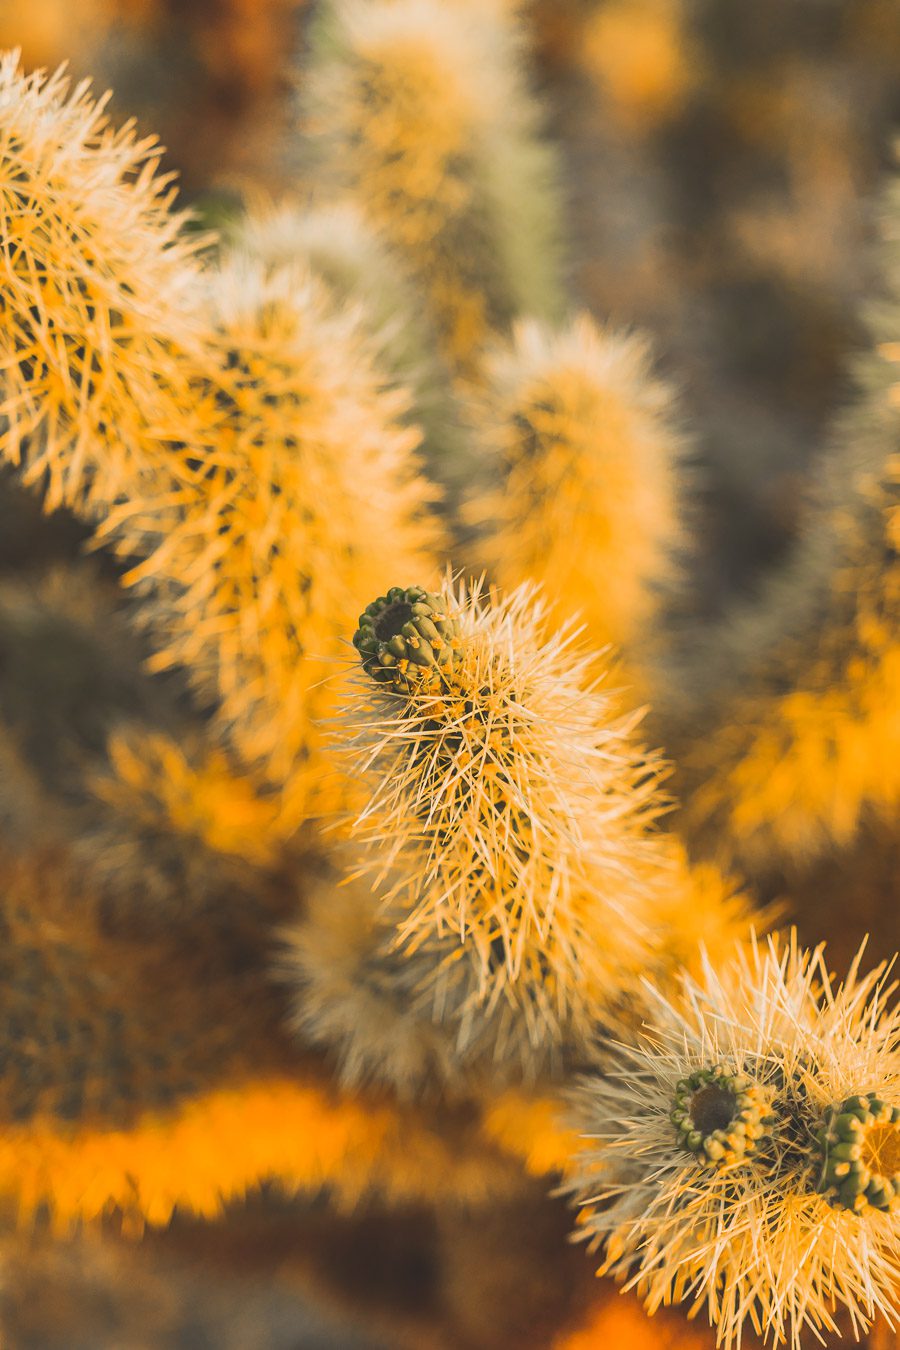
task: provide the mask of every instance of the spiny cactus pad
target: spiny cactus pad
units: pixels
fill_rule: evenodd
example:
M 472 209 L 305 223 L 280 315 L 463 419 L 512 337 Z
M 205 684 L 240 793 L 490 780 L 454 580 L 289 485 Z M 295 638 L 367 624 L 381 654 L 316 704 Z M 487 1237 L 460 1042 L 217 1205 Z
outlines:
M 861 1213 L 868 1208 L 885 1211 L 893 1209 L 900 1192 L 900 1107 L 893 1107 L 872 1093 L 853 1096 L 829 1108 L 817 1137 L 822 1153 L 822 1168 L 816 1187 L 834 1206 Z
M 739 1161 L 754 1151 L 757 1142 L 766 1132 L 766 1127 L 772 1123 L 765 1091 L 747 1075 L 717 1065 L 698 1070 L 677 1083 L 671 1117 L 680 1145 L 694 1154 L 705 1165 L 720 1166 Z
M 449 614 L 447 602 L 441 597 L 414 586 L 390 588 L 387 593 L 367 606 L 361 617 L 352 641 L 360 654 L 364 669 L 375 679 L 401 693 L 438 690 L 452 669 L 454 654 L 461 646 L 456 624 Z

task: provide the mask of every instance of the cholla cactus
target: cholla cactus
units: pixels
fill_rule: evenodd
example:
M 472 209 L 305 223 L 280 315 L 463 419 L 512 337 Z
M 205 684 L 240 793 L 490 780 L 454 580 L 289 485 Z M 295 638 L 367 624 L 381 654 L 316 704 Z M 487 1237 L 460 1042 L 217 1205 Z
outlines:
M 720 955 L 746 933 L 751 911 L 746 897 L 710 864 L 691 866 L 679 842 L 651 828 L 662 801 L 652 794 L 661 767 L 632 743 L 629 724 L 586 676 L 589 653 L 573 651 L 565 631 L 554 640 L 542 631 L 546 612 L 527 586 L 503 602 L 474 588 L 439 595 L 397 586 L 365 608 L 354 640 L 367 676 L 347 714 L 357 739 L 354 758 L 372 797 L 352 828 L 363 843 L 362 855 L 344 857 L 345 878 L 327 877 L 317 886 L 300 921 L 286 932 L 287 952 L 279 965 L 294 993 L 293 1025 L 302 1038 L 335 1052 L 344 1082 L 386 1082 L 405 1093 L 466 1092 L 496 1082 L 550 1080 L 584 1058 L 603 1021 L 632 1029 L 638 1000 L 637 973 L 650 968 L 663 983 L 681 963 L 697 967 L 702 945 Z
M 510 346 L 496 349 L 485 363 L 486 381 L 473 418 L 485 450 L 484 463 L 495 472 L 494 490 L 471 500 L 471 512 L 486 522 L 480 546 L 492 576 L 506 588 L 528 579 L 541 583 L 560 621 L 580 613 L 594 645 L 645 643 L 664 587 L 672 582 L 683 534 L 678 497 L 680 464 L 685 442 L 673 419 L 673 391 L 652 374 L 647 345 L 641 338 L 602 331 L 584 314 L 560 330 L 532 321 L 517 325 Z
M 32 682 L 27 630 L 45 596 L 0 579 L 0 703 L 0 760 L 13 773 L 0 805 L 16 857 L 0 856 L 0 1013 L 4 1028 L 0 1190 L 28 1221 L 46 1212 L 60 1227 L 118 1211 L 131 1232 L 184 1210 L 210 1218 L 263 1182 L 338 1200 L 497 1201 L 559 1171 L 582 1204 L 580 1234 L 603 1250 L 604 1266 L 656 1306 L 684 1299 L 707 1309 L 727 1347 L 748 1323 L 782 1341 L 893 1313 L 900 1262 L 900 1019 L 884 969 L 835 985 L 822 956 L 750 937 L 750 894 L 661 826 L 663 761 L 642 748 L 601 644 L 617 643 L 637 684 L 683 542 L 677 488 L 684 443 L 640 339 L 614 336 L 584 316 L 560 328 L 553 169 L 523 77 L 524 30 L 513 0 L 333 0 L 312 36 L 308 157 L 315 207 L 256 212 L 218 252 L 186 237 L 151 143 L 111 130 L 86 89 L 0 65 L 0 453 L 55 506 L 70 506 L 129 588 L 129 643 L 87 604 L 73 631 L 91 647 L 84 690 L 70 690 L 68 664 Z M 867 806 L 897 806 L 896 303 L 884 313 L 822 510 L 775 607 L 751 622 L 686 699 L 687 820 L 714 819 L 722 853 L 767 858 L 851 835 Z M 479 504 L 482 558 L 504 591 L 439 583 L 436 493 L 418 468 L 423 440 L 449 516 L 479 455 L 494 492 Z M 745 688 L 716 677 L 747 640 L 759 656 Z M 339 673 L 359 614 L 352 690 L 338 707 Z M 561 1118 L 576 1068 L 587 1076 Z
M 282 788 L 286 823 L 295 824 L 308 814 L 319 790 L 316 720 L 329 709 L 328 664 L 338 651 L 361 585 L 387 573 L 399 554 L 428 567 L 428 548 L 438 537 L 427 511 L 430 495 L 412 457 L 419 433 L 398 423 L 406 396 L 382 389 L 353 316 L 333 314 L 315 281 L 297 270 L 270 271 L 240 255 L 222 266 L 210 288 L 209 374 L 195 379 L 194 394 L 210 413 L 200 444 L 187 444 L 179 453 L 209 466 L 165 513 L 149 520 L 138 499 L 118 507 L 101 529 L 119 552 L 147 557 L 125 577 L 147 596 L 146 617 L 160 647 L 152 668 L 184 665 L 200 689 L 218 699 L 218 718 L 241 756 Z M 370 528 L 373 511 L 381 521 L 378 532 Z
M 642 1042 L 624 1049 L 602 1076 L 584 1080 L 575 1098 L 575 1121 L 585 1141 L 572 1160 L 568 1185 L 583 1204 L 579 1235 L 604 1249 L 603 1268 L 642 1292 L 650 1311 L 675 1299 L 706 1306 L 725 1346 L 738 1342 L 745 1319 L 765 1336 L 797 1346 L 803 1329 L 835 1330 L 834 1307 L 844 1305 L 857 1332 L 879 1312 L 891 1318 L 896 1310 L 895 1280 L 900 1246 L 900 1112 L 900 1013 L 887 1005 L 891 991 L 884 966 L 861 977 L 858 957 L 845 983 L 834 985 L 820 948 L 811 954 L 772 942 L 695 981 L 685 976 L 680 997 L 658 1000 Z
M 0 252 L 4 273 L 4 301 L 0 317 L 0 359 L 4 379 L 0 411 L 0 452 L 15 463 L 22 463 L 30 482 L 44 481 L 48 509 L 63 502 L 95 512 L 141 481 L 145 493 L 156 477 L 159 455 L 167 437 L 185 433 L 185 374 L 178 361 L 181 351 L 195 347 L 196 330 L 190 319 L 196 274 L 191 258 L 200 241 L 184 236 L 184 217 L 173 212 L 171 180 L 155 173 L 159 151 L 153 139 L 138 141 L 131 127 L 114 132 L 83 82 L 72 92 L 63 76 L 22 75 L 14 52 L 0 64 Z
M 468 376 L 478 371 L 478 353 L 493 327 L 505 325 L 519 311 L 553 314 L 559 307 L 556 261 L 558 250 L 552 156 L 535 136 L 538 118 L 520 69 L 522 34 L 506 6 L 451 4 L 430 0 L 382 0 L 378 3 L 337 0 L 321 20 L 310 68 L 312 88 L 310 126 L 321 139 L 321 179 L 336 190 L 348 190 L 380 234 L 400 255 L 421 288 L 441 334 L 443 350 L 452 367 Z
M 425 510 L 431 496 L 412 458 L 419 433 L 400 424 L 406 396 L 384 389 L 353 316 L 335 315 L 315 282 L 301 271 L 272 271 L 239 256 L 206 280 L 191 268 L 150 161 L 134 180 L 128 176 L 150 151 L 108 131 L 83 89 L 67 104 L 64 83 L 22 79 L 6 61 L 0 127 L 5 140 L 0 241 L 11 277 L 0 328 L 7 368 L 0 450 L 16 462 L 24 445 L 29 479 L 46 475 L 47 505 L 63 500 L 102 521 L 99 536 L 129 561 L 141 558 L 124 579 L 148 597 L 143 613 L 157 646 L 154 669 L 184 664 L 201 693 L 217 701 L 217 721 L 239 754 L 281 789 L 286 823 L 295 825 L 312 810 L 321 777 L 315 755 L 315 718 L 329 706 L 323 681 L 356 606 L 356 592 L 396 566 L 399 556 L 421 573 L 436 535 Z M 368 529 L 372 511 L 380 512 L 381 531 Z
M 407 889 L 393 874 L 373 888 L 356 874 L 360 859 L 348 852 L 342 862 L 350 875 L 327 875 L 307 890 L 302 917 L 284 930 L 285 949 L 278 961 L 278 976 L 291 990 L 291 1025 L 303 1042 L 331 1052 L 344 1085 L 388 1084 L 404 1096 L 493 1094 L 508 1084 L 548 1087 L 586 1057 L 599 1034 L 613 1026 L 620 1035 L 633 1035 L 643 1006 L 636 965 L 624 964 L 601 981 L 568 975 L 568 991 L 554 1004 L 544 938 L 532 937 L 521 970 L 513 977 L 501 963 L 501 940 L 493 941 L 487 972 L 477 942 L 467 933 L 423 931 L 403 942 L 410 916 Z M 746 941 L 753 920 L 760 927 L 772 922 L 773 911 L 753 910 L 748 897 L 710 864 L 689 864 L 678 841 L 662 835 L 648 839 L 641 912 L 648 920 L 643 966 L 662 987 L 671 987 L 682 967 L 699 972 L 707 952 L 717 959 L 733 956 L 735 942 Z M 595 936 L 591 963 L 630 956 L 631 924 L 638 915 L 607 913 L 597 895 L 595 922 L 603 922 L 602 951 Z M 550 1172 L 560 1167 L 560 1149 L 535 1142 L 529 1124 L 503 1115 L 500 1136 L 511 1151 L 531 1161 L 536 1152 L 546 1163 L 531 1170 Z
M 476 984 L 470 990 L 487 1010 L 510 999 L 533 1044 L 567 1037 L 587 1038 L 599 1008 L 614 1003 L 648 956 L 653 897 L 668 881 L 664 848 L 648 827 L 660 805 L 653 795 L 660 768 L 631 739 L 635 719 L 616 712 L 614 697 L 591 679 L 592 654 L 574 648 L 572 632 L 548 630 L 546 605 L 525 585 L 503 601 L 474 587 L 416 601 L 420 591 L 395 589 L 364 612 L 355 641 L 378 679 L 361 677 L 345 714 L 356 767 L 369 789 L 370 799 L 352 829 L 364 848 L 360 869 L 372 877 L 397 926 L 397 942 L 418 957 L 424 943 L 452 936 L 467 952 L 448 950 L 442 966 L 457 978 L 474 949 Z
M 900 326 L 900 292 L 894 244 L 885 249 L 885 272 L 892 296 L 870 319 L 878 349 L 856 361 L 857 400 L 838 420 L 822 487 L 792 561 L 770 584 L 761 601 L 732 616 L 725 631 L 691 635 L 691 651 L 685 657 L 673 724 L 677 726 L 673 747 L 680 761 L 691 828 L 756 869 L 782 857 L 805 859 L 851 841 L 870 809 L 891 820 L 900 800 L 900 660 L 896 627 L 900 587 L 897 445 L 900 411 L 895 395 L 896 368 L 890 359 Z M 885 227 L 890 241 L 900 214 L 900 190 L 895 184 L 887 200 Z

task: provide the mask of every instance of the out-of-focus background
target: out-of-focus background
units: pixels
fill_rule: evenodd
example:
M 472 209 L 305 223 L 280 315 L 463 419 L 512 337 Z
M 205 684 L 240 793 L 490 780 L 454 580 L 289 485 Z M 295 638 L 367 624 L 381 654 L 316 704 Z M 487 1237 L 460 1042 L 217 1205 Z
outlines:
M 900 125 L 900 3 L 896 0 L 534 0 L 526 6 L 535 76 L 566 165 L 572 302 L 654 335 L 661 366 L 685 388 L 684 409 L 697 443 L 695 527 L 700 541 L 693 585 L 698 609 L 715 614 L 781 556 L 796 530 L 828 419 L 844 397 L 846 360 L 861 339 L 859 304 L 873 290 L 874 201 Z M 324 1204 L 299 1206 L 265 1195 L 213 1228 L 183 1220 L 144 1241 L 139 1259 L 120 1246 L 15 1241 L 0 1265 L 0 1311 L 12 1350 L 291 1350 L 408 1345 L 483 1350 L 546 1344 L 592 1290 L 591 1265 L 565 1243 L 568 1216 L 539 1203 L 544 1186 L 536 1184 L 533 1209 L 518 1201 L 515 1218 L 409 1212 L 386 1223 L 371 1211 L 333 1219 Z M 226 218 L 247 187 L 300 191 L 290 139 L 311 6 L 308 0 L 0 0 L 0 47 L 21 47 L 25 68 L 67 63 L 73 75 L 113 89 L 112 114 L 159 135 L 186 200 L 212 225 Z M 0 484 L 0 572 L 5 578 L 70 550 L 80 527 L 60 516 L 43 521 L 34 502 L 4 478 Z M 608 1318 L 583 1345 L 686 1346 L 695 1340 L 680 1320 L 645 1322 L 634 1301 L 611 1294 Z M 543 1286 L 517 1279 L 523 1265 L 546 1272 Z

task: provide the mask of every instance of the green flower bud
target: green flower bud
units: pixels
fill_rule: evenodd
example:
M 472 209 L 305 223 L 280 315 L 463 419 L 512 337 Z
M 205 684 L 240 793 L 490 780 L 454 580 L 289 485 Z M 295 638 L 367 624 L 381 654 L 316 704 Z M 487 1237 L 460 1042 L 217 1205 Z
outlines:
M 720 1065 L 697 1071 L 677 1083 L 672 1118 L 680 1146 L 695 1154 L 702 1164 L 720 1166 L 740 1161 L 753 1153 L 757 1140 L 763 1137 L 773 1118 L 768 1114 L 769 1100 L 764 1089 L 744 1073 L 732 1073 Z
M 368 605 L 359 620 L 359 626 L 353 638 L 364 668 L 376 681 L 401 693 L 437 691 L 445 685 L 460 645 L 456 622 L 450 617 L 445 599 L 418 587 L 392 587 L 386 594 Z
M 893 1209 L 900 1191 L 900 1108 L 892 1107 L 874 1093 L 855 1095 L 826 1111 L 822 1126 L 817 1134 L 821 1163 L 814 1187 L 833 1205 L 859 1214 L 871 1209 L 886 1211 Z

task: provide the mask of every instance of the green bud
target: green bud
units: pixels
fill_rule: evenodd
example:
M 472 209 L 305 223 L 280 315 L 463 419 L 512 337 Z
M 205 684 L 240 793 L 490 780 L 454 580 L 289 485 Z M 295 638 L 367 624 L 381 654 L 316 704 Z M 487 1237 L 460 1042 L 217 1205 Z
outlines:
M 767 1113 L 770 1104 L 764 1089 L 744 1073 L 732 1071 L 720 1064 L 694 1072 L 676 1084 L 671 1118 L 680 1146 L 695 1154 L 700 1163 L 710 1166 L 722 1166 L 742 1160 L 756 1149 L 755 1141 L 765 1136 L 764 1122 L 772 1122 Z
M 815 1181 L 815 1189 L 826 1194 L 832 1204 L 861 1214 L 868 1208 L 885 1211 L 892 1208 L 896 1197 L 900 1195 L 900 1110 L 871 1093 L 857 1094 L 826 1110 L 821 1127 L 816 1136 L 821 1158 L 821 1169 Z M 896 1141 L 890 1134 L 897 1130 Z
M 399 693 L 438 692 L 446 683 L 461 645 L 456 624 L 443 597 L 430 593 L 419 587 L 391 587 L 384 596 L 367 605 L 359 619 L 359 626 L 353 638 L 364 668 L 377 682 Z

